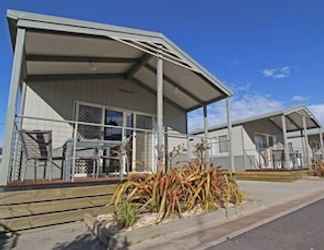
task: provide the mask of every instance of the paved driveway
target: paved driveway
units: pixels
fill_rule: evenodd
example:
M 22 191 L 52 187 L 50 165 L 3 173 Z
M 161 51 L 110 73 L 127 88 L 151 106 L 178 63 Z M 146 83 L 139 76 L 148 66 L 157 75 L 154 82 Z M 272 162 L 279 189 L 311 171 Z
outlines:
M 324 199 L 311 205 L 270 223 L 262 226 L 225 242 L 218 246 L 209 248 L 209 250 L 289 250 L 324 250 Z

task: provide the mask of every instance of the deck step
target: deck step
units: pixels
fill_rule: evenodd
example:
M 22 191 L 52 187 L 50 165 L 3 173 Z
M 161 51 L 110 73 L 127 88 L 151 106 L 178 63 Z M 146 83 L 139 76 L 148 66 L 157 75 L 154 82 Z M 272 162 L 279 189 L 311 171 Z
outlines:
M 99 186 L 67 187 L 63 188 L 22 191 L 13 191 L 0 193 L 0 223 L 3 223 L 13 231 L 18 231 L 35 228 L 77 221 L 81 220 L 85 214 L 97 215 L 101 213 L 107 213 L 112 211 L 112 208 L 107 206 L 110 202 L 116 185 L 101 185 Z
M 290 182 L 295 181 L 302 178 L 308 173 L 304 171 L 290 171 L 292 172 L 286 171 L 242 171 L 244 172 L 239 172 L 235 174 L 237 178 L 237 179 L 242 180 L 261 181 L 286 182 Z
M 10 205 L 26 203 L 36 202 L 57 200 L 78 198 L 82 198 L 87 196 L 90 197 L 101 195 L 113 194 L 112 193 L 116 185 L 99 185 L 97 186 L 70 187 L 60 188 L 46 189 L 42 189 L 23 191 L 12 191 L 4 192 L 0 193 L 0 206 L 5 205 Z
M 19 231 L 36 228 L 47 226 L 56 225 L 65 223 L 78 221 L 82 220 L 83 216 L 86 214 L 90 214 L 94 216 L 104 213 L 112 212 L 111 208 L 103 207 L 98 207 L 94 208 L 80 209 L 75 210 L 60 212 L 51 213 L 39 215 L 31 216 L 20 217 L 20 218 L 7 219 L 3 221 L 8 228 L 13 231 Z

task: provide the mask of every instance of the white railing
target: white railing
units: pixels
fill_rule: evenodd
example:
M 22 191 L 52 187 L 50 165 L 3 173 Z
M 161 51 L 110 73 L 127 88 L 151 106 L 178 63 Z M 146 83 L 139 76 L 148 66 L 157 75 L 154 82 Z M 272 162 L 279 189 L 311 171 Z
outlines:
M 148 129 L 136 128 L 121 126 L 107 125 L 77 121 L 69 120 L 60 120 L 36 117 L 24 116 L 17 116 L 15 129 L 12 143 L 10 171 L 10 180 L 21 180 L 35 178 L 43 175 L 43 179 L 63 179 L 66 181 L 73 181 L 75 176 L 89 175 L 89 171 L 84 170 L 88 165 L 87 158 L 92 161 L 96 158 L 97 163 L 101 169 L 110 167 L 102 165 L 108 165 L 117 160 L 117 156 L 107 156 L 107 151 L 113 151 L 113 148 L 121 148 L 126 140 L 130 145 L 131 151 L 128 157 L 129 164 L 128 168 L 134 171 L 152 171 L 154 167 L 155 151 L 155 146 L 154 131 Z M 41 131 L 50 131 L 52 139 L 50 143 L 51 152 L 45 152 L 53 159 L 57 160 L 43 159 L 39 155 L 37 159 L 28 159 L 27 151 L 32 149 L 24 147 L 21 133 L 24 131 L 36 131 L 37 129 L 41 135 Z M 97 156 L 86 156 L 82 148 L 82 144 L 95 150 L 100 151 Z M 50 161 L 50 167 L 54 173 L 52 176 L 45 175 L 40 163 L 47 165 L 46 160 Z M 127 166 L 122 166 L 120 173 L 126 174 Z M 30 166 L 32 161 L 37 161 L 34 166 Z M 84 167 L 78 167 L 81 163 L 83 161 Z M 62 157 L 61 163 L 55 162 Z M 93 164 L 91 168 L 99 168 Z M 31 174 L 31 167 L 35 168 Z M 119 150 L 114 150 L 115 154 Z M 67 167 L 68 163 L 72 167 Z M 79 173 L 81 169 L 84 173 Z M 115 172 L 110 174 L 117 175 Z M 102 170 L 99 174 L 103 174 Z M 119 160 L 124 162 L 124 159 Z M 107 169 L 106 173 L 110 172 Z M 96 177 L 99 177 L 97 172 Z

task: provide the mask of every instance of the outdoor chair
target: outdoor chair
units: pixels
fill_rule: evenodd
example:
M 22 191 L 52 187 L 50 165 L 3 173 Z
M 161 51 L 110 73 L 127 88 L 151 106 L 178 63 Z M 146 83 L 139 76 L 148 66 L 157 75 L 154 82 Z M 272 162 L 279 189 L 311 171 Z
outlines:
M 42 163 L 43 167 L 43 180 L 47 179 L 47 171 L 48 163 L 51 163 L 51 171 L 49 179 L 52 179 L 53 175 L 53 166 L 59 167 L 62 172 L 62 165 L 58 166 L 55 161 L 60 160 L 63 164 L 63 155 L 53 156 L 52 139 L 52 131 L 48 130 L 20 130 L 19 132 L 22 144 L 22 158 L 20 166 L 20 169 L 22 169 L 22 163 L 24 168 L 22 181 L 26 180 L 28 170 L 29 162 L 32 161 L 34 170 L 34 180 L 38 180 L 38 176 L 37 178 L 39 168 L 39 164 Z
M 98 139 L 90 140 L 83 140 L 79 138 L 76 142 L 75 155 L 73 150 L 74 144 L 73 140 L 71 139 L 66 142 L 64 146 L 64 155 L 65 161 L 64 172 L 65 172 L 63 177 L 65 180 L 69 180 L 72 170 L 73 166 L 73 158 L 75 157 L 74 161 L 75 165 L 74 174 L 75 176 L 82 175 L 87 175 L 91 172 L 93 177 L 98 177 L 99 167 L 98 161 L 100 160 L 99 152 L 101 143 Z M 91 171 L 88 170 L 91 165 Z

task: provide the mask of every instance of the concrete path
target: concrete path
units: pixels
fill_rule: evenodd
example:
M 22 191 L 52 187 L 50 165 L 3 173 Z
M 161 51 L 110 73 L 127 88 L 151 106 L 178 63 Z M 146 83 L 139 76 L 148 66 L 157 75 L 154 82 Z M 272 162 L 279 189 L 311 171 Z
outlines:
M 156 226 L 153 230 L 160 230 L 160 237 L 152 239 L 147 236 L 147 240 L 139 244 L 129 247 L 131 249 L 192 249 L 207 248 L 212 246 L 229 233 L 237 232 L 243 227 L 254 224 L 279 213 L 297 206 L 301 203 L 311 200 L 313 195 L 317 196 L 324 192 L 324 181 L 318 181 L 303 180 L 292 183 L 279 183 L 244 181 L 239 181 L 243 191 L 247 193 L 248 203 L 253 205 L 252 207 L 262 208 L 263 212 L 240 218 L 234 221 L 228 221 L 222 212 L 216 217 L 217 219 L 209 220 L 214 216 L 208 214 L 206 218 L 209 219 L 208 229 L 195 226 L 195 221 L 202 222 L 201 218 L 193 218 L 186 221 L 180 220 L 171 224 L 162 225 L 162 227 Z M 18 250 L 31 250 L 42 249 L 46 250 L 53 249 L 64 249 L 68 250 L 77 249 L 105 249 L 99 241 L 89 234 L 85 226 L 81 223 L 70 223 L 48 228 L 37 229 L 24 232 L 17 238 L 16 245 L 13 249 Z M 12 245 L 15 243 L 12 238 L 0 239 L 0 249 L 12 249 Z M 152 227 L 144 230 L 136 236 L 137 232 L 135 230 L 133 235 L 143 240 L 145 235 L 152 235 Z M 305 196 L 310 195 L 306 200 L 300 199 L 296 202 L 286 203 L 297 197 Z M 285 206 L 263 210 L 276 203 L 283 203 L 284 202 Z M 169 235 L 170 229 L 175 229 L 179 233 Z M 221 225 L 219 223 L 227 223 Z M 150 234 L 146 230 L 151 231 Z
M 227 222 L 225 218 L 222 223 L 214 221 L 214 227 L 209 226 L 204 228 L 201 224 L 196 226 L 196 230 L 188 230 L 186 227 L 178 228 L 179 233 L 175 233 L 175 237 L 171 234 L 161 234 L 161 236 L 135 245 L 130 248 L 134 250 L 145 249 L 171 249 L 205 249 L 212 245 L 222 242 L 228 237 L 233 237 L 245 231 L 272 220 L 282 215 L 308 203 L 311 203 L 321 198 L 324 198 L 324 182 L 321 180 L 308 181 L 310 180 L 301 180 L 293 183 L 275 183 L 265 182 L 241 181 L 240 185 L 242 189 L 246 194 L 250 204 L 253 202 L 257 209 L 253 208 L 254 212 L 249 215 L 243 214 L 250 211 L 243 211 L 241 218 Z M 171 227 L 173 229 L 178 225 L 175 225 Z
M 324 199 L 309 206 L 299 210 L 278 220 L 272 222 L 256 229 L 229 240 L 217 246 L 206 248 L 209 250 L 271 250 L 275 249 L 280 250 L 324 250 L 324 218 L 323 214 L 324 208 Z
M 80 222 L 71 223 L 45 228 L 36 229 L 23 232 L 17 237 L 15 245 L 13 243 L 13 239 L 7 239 L 7 242 L 12 242 L 7 244 L 7 248 L 0 248 L 0 249 L 27 250 L 39 250 L 37 249 L 47 250 L 102 250 L 106 249 L 93 235 L 88 232 L 84 224 Z

